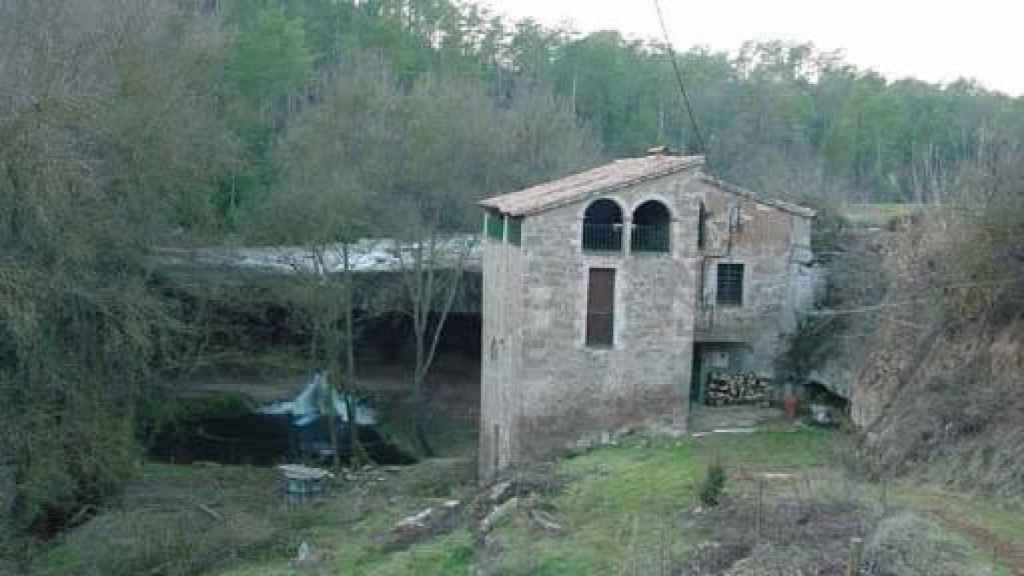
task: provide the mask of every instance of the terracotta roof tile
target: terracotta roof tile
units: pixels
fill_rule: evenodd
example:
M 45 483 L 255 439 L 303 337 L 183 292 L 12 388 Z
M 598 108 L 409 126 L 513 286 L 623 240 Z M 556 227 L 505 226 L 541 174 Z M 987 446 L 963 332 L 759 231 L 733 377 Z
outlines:
M 777 209 L 808 218 L 812 218 L 816 215 L 816 211 L 812 209 L 785 201 L 764 197 L 754 192 L 736 185 L 729 183 L 705 174 L 701 174 L 700 178 L 706 182 L 723 190 L 739 196 L 744 197 L 764 205 L 773 207 Z
M 589 170 L 518 191 L 497 196 L 481 201 L 481 206 L 512 216 L 526 216 L 582 200 L 590 196 L 613 191 L 704 165 L 704 156 L 675 156 L 664 154 L 651 154 L 645 157 L 621 159 Z M 790 213 L 809 218 L 815 216 L 815 211 L 792 203 L 762 197 L 751 191 L 701 173 L 701 179 L 723 190 Z
M 705 159 L 701 156 L 674 156 L 659 154 L 653 154 L 645 157 L 623 159 L 557 180 L 547 182 L 522 190 L 486 199 L 479 205 L 513 216 L 524 216 L 575 202 L 596 193 L 621 189 L 648 180 L 658 178 L 703 165 Z

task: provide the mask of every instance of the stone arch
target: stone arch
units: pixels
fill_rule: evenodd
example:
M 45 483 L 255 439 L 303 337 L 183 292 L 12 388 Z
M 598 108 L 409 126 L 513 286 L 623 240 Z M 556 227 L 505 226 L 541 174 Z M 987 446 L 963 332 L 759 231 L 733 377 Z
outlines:
M 634 210 L 632 216 L 631 252 L 669 252 L 670 248 L 671 228 L 672 217 L 671 212 L 665 203 L 656 199 L 652 199 L 639 204 Z
M 582 246 L 584 251 L 615 252 L 620 252 L 622 248 L 622 232 L 624 225 L 624 215 L 622 207 L 615 200 L 608 198 L 600 198 L 590 203 L 584 211 L 582 231 Z

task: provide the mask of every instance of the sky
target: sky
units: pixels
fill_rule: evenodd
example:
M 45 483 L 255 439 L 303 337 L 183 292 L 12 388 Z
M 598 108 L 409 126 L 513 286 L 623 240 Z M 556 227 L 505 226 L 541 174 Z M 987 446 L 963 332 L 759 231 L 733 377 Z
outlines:
M 1024 97 L 1024 3 L 1019 0 L 975 0 L 968 2 L 938 0 L 660 0 L 672 42 L 680 52 L 698 44 L 733 52 L 747 40 L 782 40 L 811 43 L 825 51 L 841 49 L 847 61 L 859 67 L 874 69 L 892 80 L 909 77 L 935 83 L 947 83 L 961 77 L 976 79 L 988 88 Z M 653 0 L 483 0 L 494 12 L 518 19 L 528 17 L 551 26 L 568 23 L 580 33 L 615 29 L 634 39 L 662 38 Z

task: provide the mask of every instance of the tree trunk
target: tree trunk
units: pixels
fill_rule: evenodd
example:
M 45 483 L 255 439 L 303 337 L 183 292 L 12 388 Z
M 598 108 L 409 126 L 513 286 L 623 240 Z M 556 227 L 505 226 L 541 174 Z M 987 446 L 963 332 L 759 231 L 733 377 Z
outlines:
M 427 235 L 427 239 L 409 245 L 413 260 L 410 264 L 404 260 L 403 245 L 398 245 L 396 250 L 406 277 L 406 287 L 410 302 L 416 351 L 415 368 L 412 380 L 412 391 L 415 413 L 415 437 L 424 455 L 431 458 L 435 453 L 426 434 L 430 411 L 426 388 L 426 378 L 436 354 L 443 329 L 460 287 L 466 259 L 474 247 L 471 242 L 462 248 L 457 265 L 446 273 L 437 268 L 451 265 L 437 260 L 438 240 L 432 229 Z M 430 327 L 431 311 L 437 312 L 437 323 Z M 447 284 L 437 285 L 445 279 L 445 274 L 450 274 Z M 424 255 L 425 245 L 429 246 L 429 253 Z M 434 310 L 436 304 L 439 310 Z
M 356 418 L 356 393 L 357 387 L 356 364 L 354 352 L 354 307 L 353 298 L 354 294 L 353 279 L 350 260 L 350 247 L 348 243 L 342 245 L 343 257 L 345 292 L 345 329 L 346 377 L 345 381 L 346 401 L 346 413 L 349 429 L 349 443 L 350 465 L 354 467 L 362 464 L 368 459 L 359 439 L 358 426 Z
M 426 431 L 427 412 L 429 408 L 424 388 L 426 368 L 425 339 L 433 288 L 433 262 L 428 270 L 424 272 L 423 243 L 419 242 L 415 254 L 416 294 L 413 304 L 415 346 L 416 350 L 415 366 L 413 380 L 413 397 L 415 408 L 415 436 L 425 457 L 433 457 L 435 453 L 429 441 Z
M 314 324 L 318 327 L 316 331 L 320 332 L 326 364 L 327 394 L 326 407 L 332 451 L 333 451 L 332 464 L 335 469 L 340 468 L 340 444 L 338 436 L 338 416 L 335 407 L 335 399 L 339 383 L 342 379 L 338 358 L 340 353 L 335 323 L 337 316 L 335 303 L 330 301 L 332 295 L 327 291 L 322 290 L 326 273 L 324 257 L 324 250 L 318 248 L 313 251 L 315 271 L 317 277 L 318 285 L 313 288 L 317 304 L 314 309 L 320 316 L 314 320 Z

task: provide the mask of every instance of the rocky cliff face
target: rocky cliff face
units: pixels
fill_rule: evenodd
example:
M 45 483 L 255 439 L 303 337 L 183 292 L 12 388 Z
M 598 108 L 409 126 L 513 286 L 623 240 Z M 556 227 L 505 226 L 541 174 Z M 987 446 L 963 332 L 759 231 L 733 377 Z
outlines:
M 912 334 L 903 339 L 885 340 L 893 345 L 870 356 L 861 377 L 854 383 L 853 417 L 867 434 L 867 445 L 882 470 L 911 471 L 924 465 L 935 478 L 1000 494 L 1024 495 L 1024 321 L 1019 319 L 994 323 L 978 321 L 954 330 L 928 334 Z
M 878 311 L 884 308 L 890 282 L 887 274 L 883 273 L 883 263 L 890 260 L 902 233 L 875 228 L 850 230 L 843 234 L 841 243 L 845 250 L 832 256 L 827 263 L 828 277 L 819 299 L 824 301 L 825 312 L 816 321 L 823 327 L 815 332 L 815 336 L 829 341 L 813 343 L 814 358 L 809 361 L 808 378 L 847 400 L 852 400 L 855 384 L 860 377 L 869 356 L 876 348 L 881 315 Z
M 875 291 L 876 298 L 845 298 L 840 307 L 846 322 L 832 337 L 836 339 L 834 352 L 812 372 L 814 377 L 849 395 L 852 421 L 864 432 L 864 451 L 879 473 L 891 474 L 924 472 L 932 479 L 1009 495 L 1024 495 L 1024 298 L 1024 272 L 1005 265 L 997 283 L 978 273 L 977 262 L 964 255 L 963 245 L 971 240 L 947 222 L 914 225 L 887 238 L 863 242 L 859 249 L 876 256 L 874 272 L 863 270 L 843 280 L 862 283 L 859 287 L 843 287 L 848 291 L 864 290 L 860 297 Z

